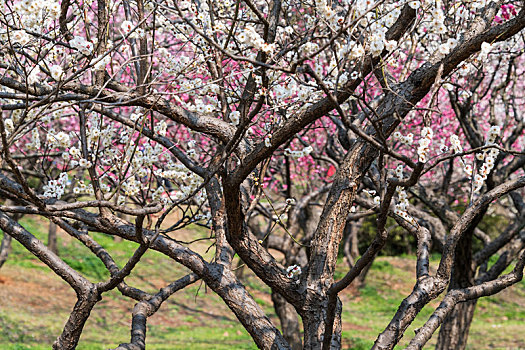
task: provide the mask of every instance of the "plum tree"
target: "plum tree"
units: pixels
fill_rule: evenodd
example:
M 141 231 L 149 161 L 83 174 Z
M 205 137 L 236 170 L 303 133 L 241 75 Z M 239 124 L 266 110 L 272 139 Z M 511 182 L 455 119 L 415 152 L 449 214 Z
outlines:
M 131 340 L 118 349 L 145 349 L 147 320 L 169 296 L 199 279 L 222 298 L 261 349 L 341 348 L 341 302 L 337 295 L 355 281 L 384 245 L 389 234 L 386 222 L 389 217 L 417 238 L 417 283 L 375 342 L 374 349 L 393 349 L 421 309 L 449 288 L 441 306 L 411 341 L 410 348 L 421 348 L 441 324 L 448 325 L 463 305 L 473 305 L 478 297 L 493 294 L 521 280 L 525 261 L 522 234 L 524 167 L 521 62 L 525 9 L 521 1 L 356 1 L 152 0 L 35 2 L 4 0 L 1 7 L 1 155 L 0 191 L 7 200 L 0 208 L 0 227 L 6 236 L 17 240 L 73 288 L 79 298 L 53 348 L 75 349 L 89 314 L 104 293 L 114 289 L 137 301 L 132 318 Z M 13 218 L 13 214 L 43 216 L 89 248 L 106 266 L 112 277 L 95 284 L 69 266 Z M 153 296 L 124 282 L 148 249 L 157 250 L 191 271 Z M 368 214 L 376 214 L 376 237 L 341 280 L 333 279 L 345 227 Z M 234 254 L 271 289 L 284 334 L 271 321 L 235 275 Z M 176 231 L 191 224 L 209 228 L 216 255 L 211 263 L 176 239 Z M 122 268 L 89 233 L 98 231 L 140 244 Z M 509 227 L 497 238 L 477 227 L 488 211 L 505 209 Z M 430 241 L 439 247 L 441 258 L 436 275 L 429 272 Z M 483 247 L 472 254 L 472 236 L 482 239 Z M 299 339 L 299 322 L 288 309 L 300 314 L 305 337 Z M 461 348 L 466 341 L 457 336 L 459 346 L 440 341 L 442 348 Z M 499 252 L 501 260 L 489 269 L 486 260 Z M 459 333 L 442 327 L 440 339 Z M 271 248 L 284 251 L 284 260 L 279 262 Z M 514 271 L 501 274 L 517 258 Z M 178 218 L 174 224 L 165 224 L 169 215 Z M 312 210 L 313 200 L 321 210 Z

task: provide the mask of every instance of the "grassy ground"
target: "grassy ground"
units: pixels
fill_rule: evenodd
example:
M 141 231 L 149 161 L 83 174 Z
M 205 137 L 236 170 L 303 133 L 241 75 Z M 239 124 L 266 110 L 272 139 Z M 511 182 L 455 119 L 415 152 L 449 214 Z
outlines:
M 48 349 L 61 330 L 75 301 L 75 296 L 66 283 L 55 276 L 41 263 L 15 241 L 8 261 L 0 271 L 0 350 Z M 218 297 L 201 283 L 197 283 L 172 296 L 161 308 L 159 312 L 148 320 L 147 349 L 256 349 L 249 335 L 238 323 L 235 317 Z M 377 336 L 388 323 L 402 300 L 411 290 L 415 279 L 414 258 L 382 257 L 377 259 L 369 274 L 366 287 L 359 290 L 344 291 L 341 296 L 344 305 L 343 318 L 343 344 L 346 349 L 369 349 Z M 495 296 L 480 300 L 470 334 L 468 349 L 525 349 L 525 281 Z M 129 340 L 129 331 L 133 302 L 119 296 L 118 292 L 111 292 L 104 295 L 102 301 L 94 308 L 77 349 L 107 349 Z M 171 281 L 187 273 L 186 269 L 155 252 L 148 252 L 132 275 L 127 279 L 128 283 L 153 293 Z M 99 281 L 109 277 L 102 264 L 78 243 L 60 233 L 59 245 L 60 255 L 67 263 L 76 268 L 93 281 Z M 273 311 L 268 289 L 254 276 L 246 271 L 243 281 L 250 292 L 275 323 L 279 324 Z M 94 236 L 110 252 L 121 266 L 137 246 L 128 242 L 115 242 L 112 237 L 100 234 Z M 414 333 L 414 329 L 421 326 L 433 311 L 428 307 L 423 310 L 409 330 L 398 348 L 404 347 Z M 46 223 L 23 219 L 23 225 L 45 241 Z M 207 249 L 206 243 L 196 243 L 193 248 L 203 253 Z M 205 236 L 207 232 L 197 229 L 196 235 Z M 435 336 L 427 348 L 431 349 L 435 341 Z M 440 301 L 435 301 L 429 305 L 436 307 Z

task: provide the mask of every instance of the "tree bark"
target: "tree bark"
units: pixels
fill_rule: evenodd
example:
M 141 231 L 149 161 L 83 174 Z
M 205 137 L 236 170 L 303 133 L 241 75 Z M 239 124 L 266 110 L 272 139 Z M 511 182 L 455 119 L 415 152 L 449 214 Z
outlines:
M 58 255 L 57 234 L 57 227 L 55 223 L 50 221 L 49 225 L 48 236 L 48 243 L 47 245 L 50 250 L 57 255 Z
M 289 344 L 292 350 L 302 350 L 302 343 L 300 331 L 300 326 L 299 322 L 298 315 L 293 306 L 286 301 L 281 295 L 276 292 L 272 292 L 272 300 L 277 314 L 280 320 L 282 332 L 285 339 Z
M 4 231 L 2 241 L 0 245 L 0 269 L 6 261 L 11 250 L 11 247 L 12 237 Z M 13 213 L 12 218 L 17 221 L 21 218 L 22 215 L 18 214 L 14 214 Z M 12 200 L 8 199 L 7 199 L 5 204 L 10 205 L 15 204 Z
M 446 317 L 441 326 L 436 347 L 436 350 L 462 350 L 466 347 L 468 335 L 475 309 L 476 304 L 476 300 L 470 300 L 465 302 L 457 304 L 451 313 Z M 453 270 L 449 290 L 467 288 L 473 286 L 474 272 L 472 268 L 472 238 L 474 229 L 470 229 L 459 241 L 456 250 Z
M 337 298 L 334 311 L 335 315 L 332 328 L 332 336 L 329 342 L 329 347 L 325 346 L 324 341 L 324 336 L 326 328 L 328 326 L 328 309 L 329 301 L 327 297 L 320 303 L 318 305 L 317 309 L 308 310 L 303 317 L 303 323 L 305 331 L 304 336 L 304 349 L 309 349 L 313 350 L 322 349 L 338 350 L 341 349 L 341 339 L 342 327 L 341 322 L 342 304 L 339 298 Z
M 1 268 L 7 259 L 11 246 L 12 237 L 4 232 L 3 234 L 3 238 L 0 247 L 0 268 Z
M 52 346 L 53 350 L 72 350 L 76 348 L 86 322 L 93 308 L 97 302 L 101 300 L 101 296 L 95 286 L 85 291 L 84 294 L 79 294 L 77 297 L 78 299 L 65 325 L 62 333 L 55 341 Z
M 445 319 L 441 326 L 436 347 L 436 350 L 463 350 L 466 346 L 470 327 L 473 317 L 477 300 L 476 298 L 475 300 L 471 300 L 457 304 L 454 309 Z

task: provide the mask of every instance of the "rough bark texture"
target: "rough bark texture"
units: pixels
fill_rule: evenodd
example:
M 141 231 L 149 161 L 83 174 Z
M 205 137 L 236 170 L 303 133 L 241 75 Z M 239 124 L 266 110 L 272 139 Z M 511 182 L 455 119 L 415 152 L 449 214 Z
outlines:
M 228 306 L 235 314 L 253 338 L 259 348 L 264 349 L 291 349 L 279 331 L 265 315 L 261 308 L 253 299 L 231 271 L 223 269 L 223 267 L 216 265 L 211 273 L 217 276 L 221 276 L 221 278 L 217 278 L 218 282 L 210 281 L 209 286 L 219 295 L 223 298 Z
M 474 313 L 477 300 L 470 300 L 456 305 L 454 309 L 445 319 L 440 329 L 438 340 L 436 347 L 437 350 L 462 350 L 466 347 L 468 335 Z
M 171 295 L 181 289 L 182 289 L 198 280 L 198 276 L 194 274 L 190 274 L 181 278 L 160 290 L 159 292 L 145 300 L 138 302 L 135 306 L 133 310 L 131 333 L 131 343 L 120 344 L 115 350 L 143 350 L 146 348 L 146 344 L 147 318 L 151 316 L 158 311 L 163 302 L 167 300 Z
M 304 328 L 305 332 L 305 349 L 318 349 L 322 347 L 327 318 L 328 297 L 327 292 L 333 281 L 333 275 L 338 253 L 339 244 L 342 238 L 345 222 L 361 177 L 371 163 L 370 156 L 374 154 L 364 143 L 358 142 L 347 154 L 329 193 L 328 198 L 315 234 L 310 254 L 310 265 L 308 270 L 307 287 L 307 294 L 305 302 Z M 341 335 L 334 333 L 334 341 Z
M 71 350 L 76 349 L 79 340 L 86 322 L 89 317 L 90 313 L 97 302 L 101 300 L 101 297 L 96 288 L 90 288 L 83 295 L 79 295 L 76 303 L 64 328 L 62 333 L 53 344 L 53 350 Z
M 287 303 L 285 299 L 279 294 L 275 292 L 272 292 L 272 300 L 277 314 L 280 320 L 282 332 L 285 339 L 289 344 L 292 350 L 298 350 L 302 349 L 302 344 L 299 320 L 298 315 L 294 308 L 291 304 Z
M 470 300 L 465 302 L 457 304 L 449 315 L 445 319 L 441 326 L 438 339 L 436 346 L 436 350 L 462 350 L 466 347 L 469 330 L 475 310 L 476 300 Z M 472 234 L 473 230 L 469 230 L 459 241 L 456 249 L 454 265 L 449 290 L 468 288 L 473 285 L 474 273 L 472 267 Z
M 327 297 L 324 302 L 319 304 L 317 309 L 313 309 L 303 316 L 303 324 L 305 329 L 304 342 L 304 349 L 341 349 L 341 334 L 342 330 L 341 321 L 342 304 L 338 297 L 335 310 L 335 317 L 333 323 L 333 329 L 331 338 L 329 341 L 329 346 L 327 347 L 323 345 L 325 329 L 328 325 L 328 321 L 329 317 L 328 312 L 328 307 L 329 301 Z

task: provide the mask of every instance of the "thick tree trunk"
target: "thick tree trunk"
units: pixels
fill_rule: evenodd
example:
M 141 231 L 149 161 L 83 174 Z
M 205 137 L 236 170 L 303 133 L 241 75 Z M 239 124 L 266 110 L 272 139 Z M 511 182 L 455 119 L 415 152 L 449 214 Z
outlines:
M 12 237 L 7 234 L 4 231 L 3 236 L 3 238 L 0 247 L 0 269 L 7 259 L 11 246 Z
M 48 243 L 47 245 L 50 250 L 57 255 L 58 255 L 57 234 L 57 227 L 55 223 L 50 221 L 49 225 L 48 236 Z
M 477 299 L 457 304 L 453 311 L 451 313 L 444 321 L 441 327 L 436 348 L 438 350 L 460 350 L 465 349 L 467 342 L 469 330 L 473 317 L 477 300 Z
M 285 339 L 289 344 L 292 350 L 302 350 L 302 343 L 300 331 L 300 326 L 297 312 L 292 305 L 287 302 L 279 293 L 272 292 L 272 300 L 277 314 L 280 320 L 281 324 L 282 332 Z
M 466 347 L 468 335 L 476 304 L 476 300 L 466 302 L 457 304 L 453 311 L 445 319 L 441 326 L 436 347 L 436 350 L 462 350 Z M 474 271 L 471 267 L 472 265 L 472 236 L 473 230 L 469 230 L 460 240 L 456 248 L 455 260 L 449 290 L 469 287 L 473 285 Z
M 328 297 L 315 309 L 310 310 L 303 316 L 304 334 L 304 349 L 313 350 L 323 349 L 324 350 L 337 350 L 341 349 L 341 337 L 342 327 L 341 322 L 342 304 L 338 297 L 337 300 L 332 335 L 329 349 L 324 347 L 323 348 L 325 330 L 327 325 L 326 323 L 328 314 Z

